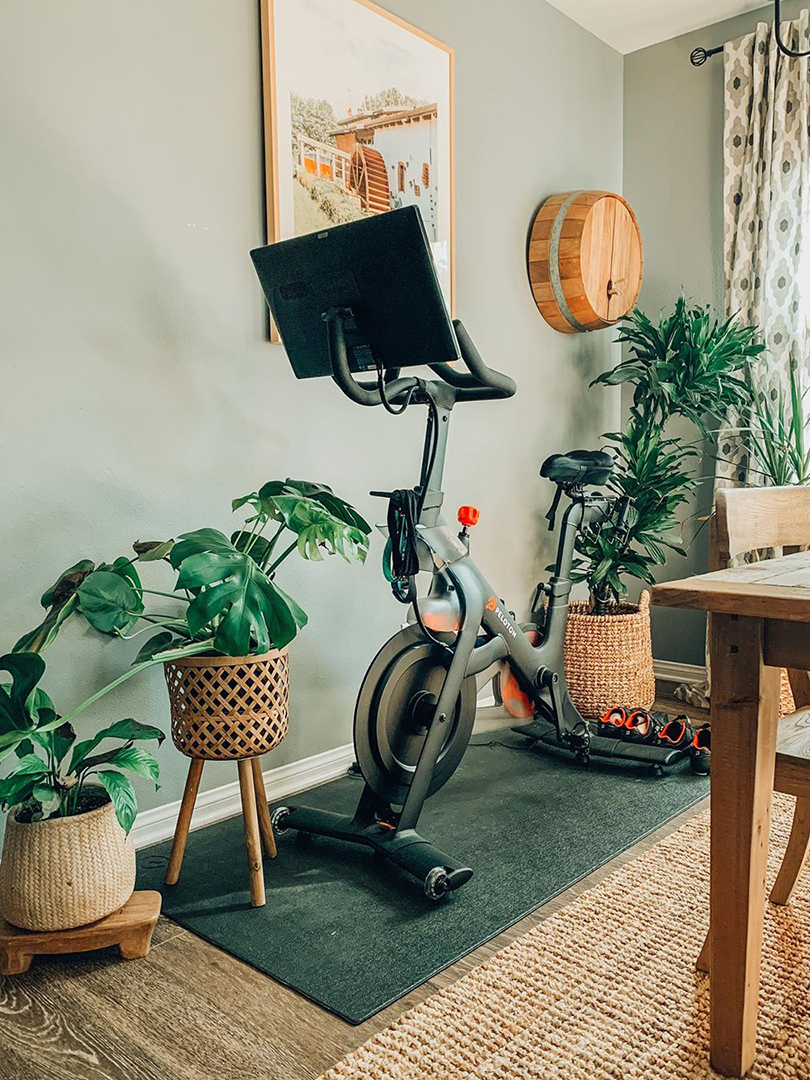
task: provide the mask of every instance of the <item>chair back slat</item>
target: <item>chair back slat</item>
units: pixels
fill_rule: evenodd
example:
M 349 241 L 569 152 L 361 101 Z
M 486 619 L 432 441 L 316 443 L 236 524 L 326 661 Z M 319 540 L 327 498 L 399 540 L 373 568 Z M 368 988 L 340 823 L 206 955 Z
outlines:
M 781 549 L 784 554 L 807 548 L 810 543 L 810 487 L 771 487 L 767 488 L 720 488 L 715 495 L 715 528 L 716 558 L 719 566 L 728 566 L 732 559 L 755 550 L 771 548 Z

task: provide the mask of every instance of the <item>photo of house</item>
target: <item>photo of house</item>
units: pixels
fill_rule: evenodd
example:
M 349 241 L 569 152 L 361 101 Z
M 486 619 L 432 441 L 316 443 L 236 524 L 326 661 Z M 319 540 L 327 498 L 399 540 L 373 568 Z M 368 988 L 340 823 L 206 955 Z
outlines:
M 274 209 L 273 232 L 277 240 L 415 204 L 420 209 L 445 295 L 452 298 L 452 52 L 363 0 L 269 0 L 272 18 L 273 63 L 268 74 L 275 115 L 275 150 L 268 201 Z

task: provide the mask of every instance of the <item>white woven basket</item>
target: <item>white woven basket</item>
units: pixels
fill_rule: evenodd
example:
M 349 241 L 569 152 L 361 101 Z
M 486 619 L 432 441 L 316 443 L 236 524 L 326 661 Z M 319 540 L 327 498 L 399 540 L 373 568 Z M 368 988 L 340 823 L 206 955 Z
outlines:
M 105 917 L 125 904 L 133 893 L 135 879 L 135 849 L 118 822 L 112 804 L 107 804 L 79 815 L 28 823 L 17 822 L 12 810 L 8 817 L 0 866 L 0 914 L 11 924 L 24 929 L 39 931 L 61 930 L 85 925 Z

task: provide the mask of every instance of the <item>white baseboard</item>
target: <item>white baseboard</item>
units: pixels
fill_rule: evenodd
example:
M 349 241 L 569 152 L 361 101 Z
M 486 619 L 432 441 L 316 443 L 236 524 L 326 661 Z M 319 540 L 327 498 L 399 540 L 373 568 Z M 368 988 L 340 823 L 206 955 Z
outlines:
M 273 802 L 342 776 L 354 760 L 354 749 L 351 743 L 290 764 L 266 770 L 263 774 L 268 800 Z M 198 794 L 190 828 L 196 829 L 241 813 L 241 805 L 238 780 Z M 136 848 L 142 848 L 169 839 L 173 835 L 180 807 L 180 800 L 139 813 L 131 834 Z
M 707 675 L 705 666 L 688 664 L 671 661 L 654 659 L 653 663 L 656 678 L 669 682 L 682 683 L 693 685 L 698 685 L 706 682 Z

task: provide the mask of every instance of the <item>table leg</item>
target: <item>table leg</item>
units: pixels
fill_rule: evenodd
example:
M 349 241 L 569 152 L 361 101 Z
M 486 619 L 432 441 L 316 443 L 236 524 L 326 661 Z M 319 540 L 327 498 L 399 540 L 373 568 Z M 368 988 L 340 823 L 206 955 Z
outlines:
M 755 1059 L 761 951 L 765 902 L 765 880 L 775 760 L 780 671 L 763 665 L 764 620 L 713 613 L 711 637 L 712 706 L 710 1015 L 712 1067 L 725 1076 L 743 1077 Z

